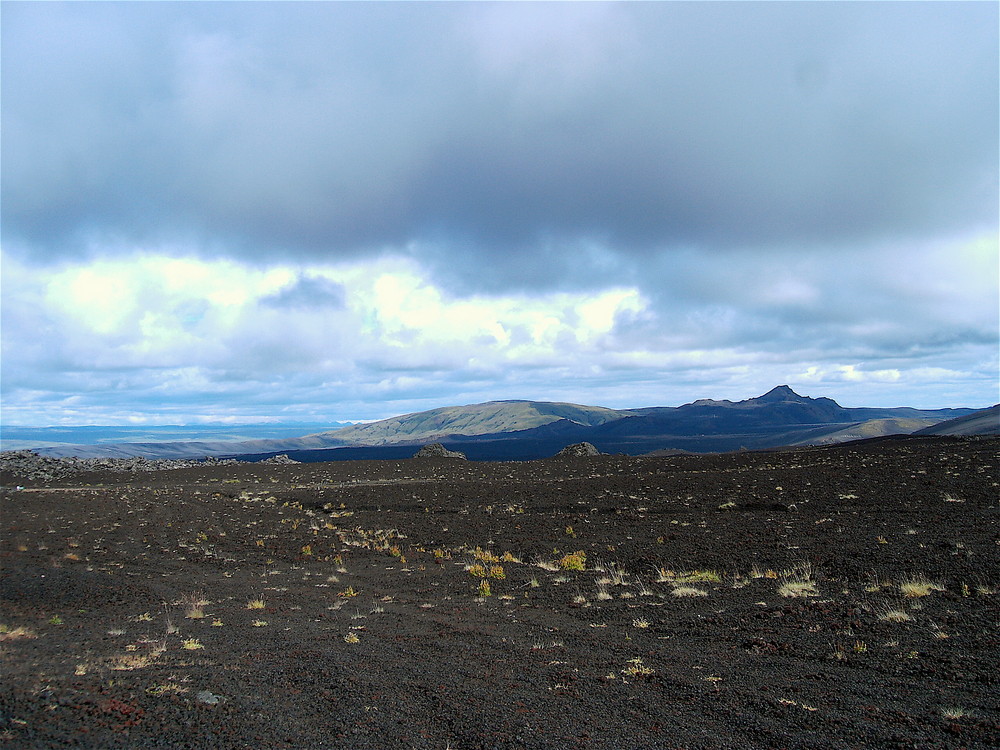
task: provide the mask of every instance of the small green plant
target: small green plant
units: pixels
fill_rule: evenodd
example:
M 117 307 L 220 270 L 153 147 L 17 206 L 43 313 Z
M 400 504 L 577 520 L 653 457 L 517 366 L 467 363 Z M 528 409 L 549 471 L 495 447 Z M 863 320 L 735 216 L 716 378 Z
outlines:
M 482 549 L 481 547 L 477 546 L 473 552 L 473 557 L 478 560 L 485 563 L 497 563 L 501 559 L 491 552 Z
M 352 644 L 356 644 L 360 642 L 360 639 L 357 634 L 352 631 L 346 634 L 343 639 L 347 643 Z
M 63 619 L 58 615 L 53 615 L 49 618 L 48 623 L 52 625 L 63 625 L 64 623 Z
M 360 593 L 354 589 L 353 586 L 349 586 L 348 588 L 343 591 L 338 593 L 338 596 L 344 598 L 351 598 L 356 596 Z
M 467 570 L 473 577 L 484 578 L 487 576 L 487 569 L 483 564 L 479 563 L 475 563 L 468 566 Z
M 565 555 L 557 561 L 558 566 L 563 570 L 572 571 L 585 571 L 586 555 L 581 549 L 577 551 Z
M 190 650 L 197 650 L 205 648 L 198 639 L 190 638 L 192 639 L 186 639 L 181 643 L 183 649 Z
M 502 566 L 498 565 L 492 565 L 488 571 L 489 577 L 498 580 L 504 580 L 506 576 L 505 572 Z
M 246 606 L 247 610 L 256 610 L 265 609 L 266 605 L 266 601 L 262 596 L 257 598 L 248 600 Z
M 484 579 L 480 583 L 478 587 L 477 592 L 480 597 L 489 597 L 492 593 L 490 585 L 488 581 Z
M 645 665 L 641 657 L 636 657 L 629 660 L 627 666 L 621 670 L 622 674 L 632 677 L 653 675 L 654 671 L 653 669 Z

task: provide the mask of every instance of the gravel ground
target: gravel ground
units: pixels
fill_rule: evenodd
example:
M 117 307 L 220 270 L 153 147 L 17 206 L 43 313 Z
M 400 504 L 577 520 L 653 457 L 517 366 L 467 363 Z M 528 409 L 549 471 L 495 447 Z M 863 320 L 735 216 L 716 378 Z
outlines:
M 643 458 L 604 456 L 515 463 L 483 463 L 438 459 L 285 465 L 233 464 L 141 471 L 95 466 L 45 478 L 1 464 L 0 613 L 0 744 L 15 748 L 707 748 L 980 748 L 1000 746 L 1000 525 L 997 439 L 909 438 L 785 452 Z

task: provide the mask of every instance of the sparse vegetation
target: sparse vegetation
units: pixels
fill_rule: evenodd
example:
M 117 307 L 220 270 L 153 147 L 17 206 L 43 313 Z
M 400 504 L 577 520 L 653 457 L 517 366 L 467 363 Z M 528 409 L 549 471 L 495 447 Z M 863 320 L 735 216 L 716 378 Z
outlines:
M 918 598 L 928 596 L 934 591 L 944 591 L 944 586 L 930 581 L 923 577 L 919 576 L 904 581 L 899 584 L 899 591 L 904 597 L 911 598 Z
M 961 707 L 949 707 L 941 709 L 941 713 L 944 718 L 951 721 L 955 721 L 967 718 L 971 718 L 975 716 L 974 712 Z
M 672 596 L 680 598 L 701 597 L 708 596 L 708 592 L 707 590 L 691 586 L 676 586 L 671 591 Z
M 885 608 L 879 615 L 879 619 L 883 621 L 899 623 L 911 621 L 913 618 L 901 608 Z
M 811 597 L 819 595 L 815 583 L 807 580 L 789 580 L 780 585 L 777 592 L 780 596 L 792 598 L 797 597 Z
M 644 664 L 642 657 L 636 657 L 629 660 L 627 666 L 621 670 L 622 674 L 631 677 L 648 676 L 653 674 L 654 670 Z
M 581 550 L 565 555 L 557 561 L 559 569 L 569 571 L 581 571 L 585 570 L 586 562 L 586 554 Z
M 708 734 L 738 736 L 748 706 L 820 745 L 888 746 L 912 735 L 928 746 L 987 746 L 993 724 L 989 687 L 1000 665 L 989 644 L 995 629 L 998 549 L 988 527 L 960 509 L 995 505 L 993 451 L 982 441 L 935 442 L 902 440 L 891 462 L 885 444 L 728 456 L 606 457 L 576 462 L 425 464 L 383 461 L 272 467 L 212 464 L 187 470 L 181 491 L 168 472 L 109 479 L 107 487 L 3 494 L 4 594 L 0 644 L 8 706 L 0 737 L 12 746 L 57 745 L 65 737 L 155 745 L 154 730 L 180 744 L 200 741 L 185 720 L 207 733 L 301 746 L 326 736 L 332 748 L 376 740 L 388 746 L 454 746 L 464 737 L 491 737 L 514 743 L 527 725 L 540 737 L 570 737 L 595 746 L 697 746 Z M 274 735 L 255 714 L 261 705 L 274 707 Z M 965 505 L 944 506 L 940 498 L 945 487 L 967 499 Z M 435 706 L 459 706 L 444 723 L 435 719 Z M 739 502 L 739 512 L 720 512 L 728 502 Z
M 38 637 L 36 632 L 33 629 L 23 626 L 12 627 L 4 624 L 0 624 L 0 641 L 11 641 L 21 639 L 34 639 Z

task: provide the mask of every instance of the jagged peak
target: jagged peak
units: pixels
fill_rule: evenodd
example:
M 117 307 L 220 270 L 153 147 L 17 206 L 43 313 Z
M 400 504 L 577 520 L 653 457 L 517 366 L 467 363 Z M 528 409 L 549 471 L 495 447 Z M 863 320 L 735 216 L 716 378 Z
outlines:
M 749 400 L 758 401 L 776 402 L 779 401 L 790 401 L 788 400 L 798 401 L 811 400 L 798 394 L 791 388 L 787 385 L 780 385 L 775 387 L 763 395 Z

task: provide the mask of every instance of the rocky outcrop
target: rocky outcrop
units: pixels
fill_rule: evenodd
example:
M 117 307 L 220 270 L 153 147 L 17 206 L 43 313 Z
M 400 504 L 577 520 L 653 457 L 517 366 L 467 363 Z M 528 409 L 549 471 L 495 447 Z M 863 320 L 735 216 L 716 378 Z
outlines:
M 423 446 L 414 454 L 413 458 L 448 458 L 467 459 L 464 453 L 450 450 L 440 443 L 434 443 Z
M 30 450 L 0 452 L 0 470 L 3 474 L 5 483 L 10 479 L 14 481 L 38 481 L 45 482 L 86 472 L 100 471 L 119 472 L 145 472 L 169 469 L 188 468 L 207 465 L 218 466 L 240 463 L 231 459 L 224 460 L 208 459 L 201 461 L 195 460 L 128 458 L 115 459 L 105 458 L 57 458 L 41 456 Z
M 279 454 L 260 461 L 261 464 L 278 465 L 284 465 L 299 464 L 300 462 L 290 458 L 287 454 Z
M 575 458 L 582 457 L 587 457 L 603 455 L 594 445 L 588 442 L 582 442 L 566 446 L 558 453 L 556 457 L 571 457 Z

